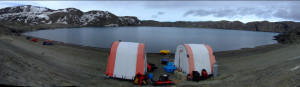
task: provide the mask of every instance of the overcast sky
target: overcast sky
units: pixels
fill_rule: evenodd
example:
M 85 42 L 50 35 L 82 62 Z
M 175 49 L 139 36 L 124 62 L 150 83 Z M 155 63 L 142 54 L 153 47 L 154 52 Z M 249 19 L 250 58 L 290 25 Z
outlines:
M 266 20 L 274 22 L 275 21 L 300 21 L 300 1 L 221 1 L 161 1 L 0 1 L 0 8 L 9 7 L 9 6 L 30 5 L 46 7 L 52 9 L 60 9 L 64 8 L 73 7 L 81 10 L 85 12 L 92 10 L 101 10 L 108 11 L 118 16 L 137 16 L 141 20 L 146 20 L 169 21 L 216 21 L 225 20 L 234 21 L 238 20 L 243 22 L 260 21 Z

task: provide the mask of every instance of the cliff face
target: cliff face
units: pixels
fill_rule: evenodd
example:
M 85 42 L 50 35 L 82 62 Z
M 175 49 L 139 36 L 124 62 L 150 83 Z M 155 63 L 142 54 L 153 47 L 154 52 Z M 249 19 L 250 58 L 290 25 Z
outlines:
M 137 17 L 130 16 L 120 17 L 119 17 L 107 11 L 100 11 L 96 10 L 85 12 L 83 12 L 75 8 L 68 8 L 55 10 L 43 7 L 34 6 L 28 5 L 24 5 L 26 6 L 21 6 L 9 7 L 1 9 L 0 10 L 0 25 L 5 26 L 5 27 L 14 29 L 16 31 L 23 31 L 41 29 L 49 28 L 66 27 L 99 27 L 112 24 L 114 25 L 121 26 L 136 25 L 140 23 Z
M 172 22 L 161 22 L 150 20 L 146 21 L 141 21 L 141 26 L 152 26 L 171 27 L 187 27 L 206 28 L 223 29 L 242 30 L 258 31 L 269 32 L 284 32 L 291 29 L 295 29 L 296 27 L 300 27 L 300 23 L 294 22 L 287 22 L 289 21 L 283 22 L 270 22 L 266 21 L 258 22 L 249 22 L 245 24 L 239 21 L 232 21 L 234 22 L 228 21 L 215 21 L 197 22 L 186 22 L 182 21 Z

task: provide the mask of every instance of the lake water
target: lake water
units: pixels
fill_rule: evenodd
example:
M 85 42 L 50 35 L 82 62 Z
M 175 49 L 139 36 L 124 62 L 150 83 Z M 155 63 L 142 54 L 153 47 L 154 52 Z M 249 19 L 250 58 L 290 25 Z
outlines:
M 163 49 L 168 49 L 174 52 L 179 44 L 188 43 L 195 43 L 199 44 L 203 43 L 211 46 L 215 52 L 220 51 L 235 50 L 243 48 L 251 48 L 262 45 L 271 44 L 277 43 L 277 41 L 273 40 L 273 36 L 277 35 L 280 33 L 261 32 L 249 31 L 229 30 L 217 29 L 195 28 L 190 28 L 168 27 L 87 27 L 83 28 L 64 28 L 48 30 L 41 30 L 23 33 L 26 35 L 48 39 L 56 41 L 81 45 L 96 47 L 106 48 L 110 48 L 113 41 L 117 41 L 119 40 L 131 42 L 138 42 L 145 43 L 146 47 L 146 51 L 149 53 L 157 53 Z

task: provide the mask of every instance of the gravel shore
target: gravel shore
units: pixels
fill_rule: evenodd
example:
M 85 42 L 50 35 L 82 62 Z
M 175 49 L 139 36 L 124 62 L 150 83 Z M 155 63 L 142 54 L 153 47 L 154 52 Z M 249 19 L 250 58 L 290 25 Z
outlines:
M 82 86 L 121 87 L 136 86 L 130 81 L 126 81 L 114 79 L 106 79 L 104 78 L 108 56 L 108 49 L 88 47 L 81 46 L 56 42 L 51 46 L 42 45 L 42 40 L 38 38 L 38 42 L 32 42 L 26 39 L 26 36 L 0 36 L 0 84 L 22 86 Z M 273 44 L 271 45 L 260 46 L 255 48 L 247 48 L 239 50 L 220 52 L 213 53 L 214 54 L 219 65 L 219 72 L 220 76 L 199 82 L 187 81 L 178 82 L 175 86 L 198 86 L 213 87 L 217 86 L 234 87 L 245 87 L 243 86 L 258 87 L 264 86 L 269 87 L 300 87 L 300 45 L 293 45 Z M 160 64 L 160 59 L 165 57 L 163 55 L 152 53 L 147 54 L 148 62 L 155 64 L 158 68 L 154 73 L 154 78 L 158 78 L 159 75 L 166 74 L 166 72 L 162 70 L 164 65 Z M 174 55 L 171 55 L 168 59 L 173 60 Z M 172 74 L 171 75 L 170 79 L 176 80 Z M 152 86 L 151 84 L 146 86 Z

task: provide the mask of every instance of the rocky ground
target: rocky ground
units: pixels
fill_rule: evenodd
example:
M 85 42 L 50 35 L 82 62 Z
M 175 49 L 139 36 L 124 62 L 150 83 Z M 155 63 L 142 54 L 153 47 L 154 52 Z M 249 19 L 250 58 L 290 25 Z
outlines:
M 103 77 L 105 73 L 108 55 L 108 50 L 99 48 L 86 47 L 56 42 L 54 46 L 43 46 L 40 38 L 38 42 L 32 42 L 25 39 L 25 36 L 2 36 L 0 40 L 0 84 L 23 86 L 103 86 L 107 87 L 134 86 L 131 81 L 126 81 L 114 79 L 106 79 Z M 288 86 L 295 87 L 300 86 L 300 45 L 292 45 L 275 44 L 251 48 L 232 51 L 220 52 L 214 53 L 219 64 L 219 70 L 220 76 L 209 79 L 205 81 L 196 82 L 188 81 L 177 82 L 175 86 L 205 86 L 209 87 L 220 86 L 240 87 L 247 86 L 256 87 L 267 86 L 271 87 L 276 86 L 280 86 L 284 87 Z M 158 54 L 147 54 L 148 61 L 157 65 L 159 68 L 153 73 L 155 78 L 162 74 L 166 74 L 166 72 L 162 70 L 162 65 L 159 60 L 165 56 Z M 170 72 L 171 78 L 169 79 L 177 80 Z M 173 55 L 168 58 L 172 60 Z
M 281 43 L 286 44 L 299 44 L 300 42 L 300 27 L 295 28 L 297 29 L 292 29 L 282 33 L 283 34 L 280 34 L 276 36 L 275 37 L 276 40 Z

